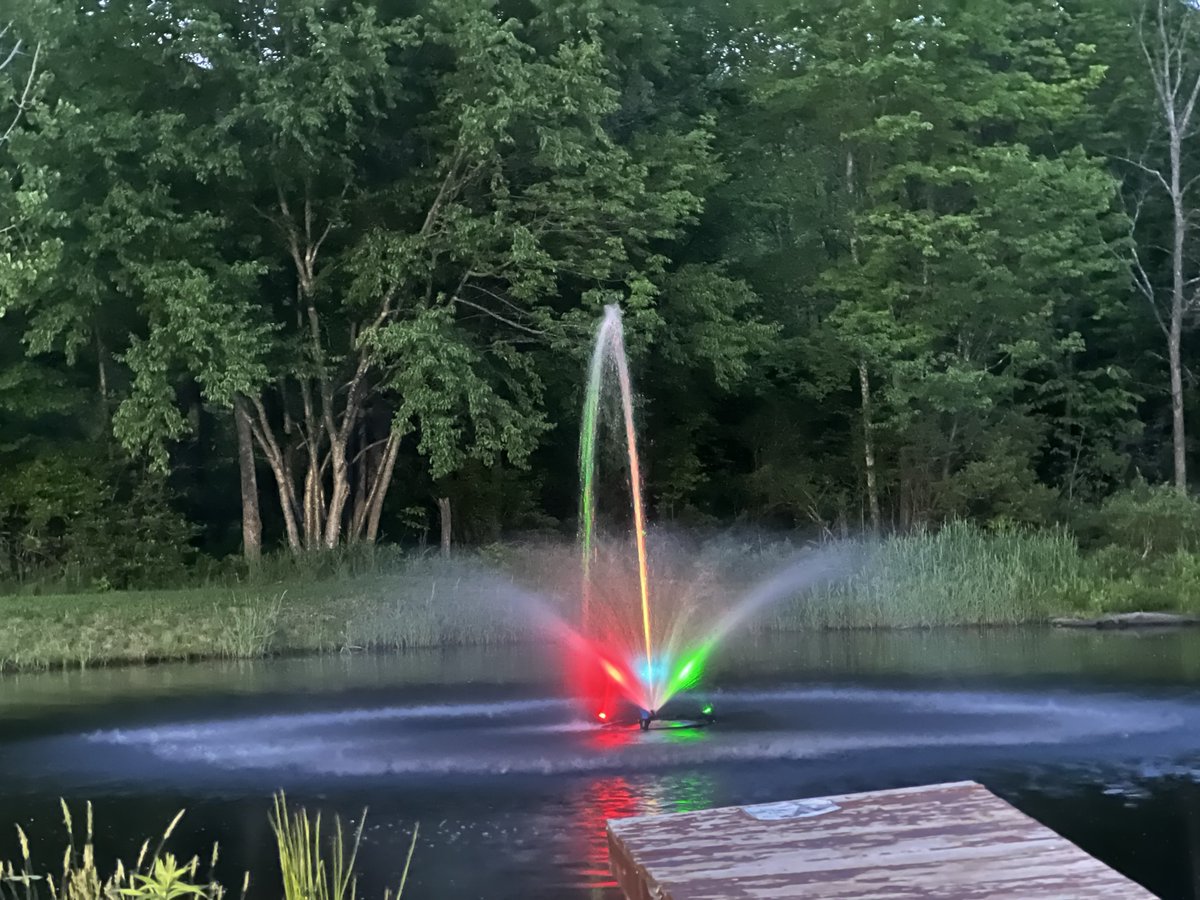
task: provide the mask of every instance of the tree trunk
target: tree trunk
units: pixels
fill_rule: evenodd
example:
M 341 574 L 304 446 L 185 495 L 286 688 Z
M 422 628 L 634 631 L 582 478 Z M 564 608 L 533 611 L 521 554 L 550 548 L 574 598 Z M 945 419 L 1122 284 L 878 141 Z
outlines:
M 1175 488 L 1180 493 L 1187 493 L 1187 476 L 1186 443 L 1181 351 L 1182 315 L 1172 317 L 1168 342 L 1172 411 L 1173 454 Z
M 368 488 L 373 479 L 376 468 L 374 460 L 375 453 L 368 444 L 368 434 L 365 421 L 360 420 L 356 430 L 357 436 L 357 454 L 351 470 L 352 491 L 353 497 L 346 536 L 347 541 L 357 541 L 362 539 L 364 533 L 367 510 Z
M 390 433 L 381 463 L 375 477 L 368 502 L 368 516 L 366 530 L 366 539 L 373 543 L 377 540 L 383 503 L 391 482 L 398 454 L 400 441 L 398 433 L 394 430 Z
M 350 496 L 349 473 L 348 467 L 346 437 L 334 437 L 330 450 L 331 470 L 331 491 L 325 518 L 324 545 L 326 549 L 334 549 L 340 541 L 346 504 Z
M 1157 181 L 1172 202 L 1173 233 L 1170 254 L 1172 277 L 1169 301 L 1164 312 L 1153 282 L 1135 254 L 1135 281 L 1152 306 L 1167 339 L 1171 392 L 1174 487 L 1181 493 L 1187 492 L 1187 469 L 1181 348 L 1184 326 L 1198 299 L 1195 293 L 1187 297 L 1187 290 L 1200 279 L 1188 279 L 1187 268 L 1195 250 L 1187 245 L 1194 234 L 1196 209 L 1188 207 L 1188 191 L 1196 179 L 1184 177 L 1184 141 L 1193 138 L 1193 120 L 1200 97 L 1200 67 L 1197 63 L 1194 26 L 1197 14 L 1193 3 L 1179 3 L 1174 0 L 1143 0 L 1143 12 L 1136 29 L 1153 85 L 1168 144 L 1169 171 L 1139 163 L 1134 163 Z
M 109 396 L 110 398 L 107 363 L 108 350 L 97 328 L 95 334 L 100 401 L 102 410 L 107 420 L 110 413 Z
M 448 557 L 450 553 L 451 541 L 451 513 L 450 498 L 442 497 L 437 500 L 439 512 L 441 529 L 441 553 L 443 557 Z
M 877 488 L 875 450 L 874 446 L 871 401 L 871 392 L 869 374 L 865 361 L 859 361 L 858 368 L 861 396 L 864 448 L 864 461 L 869 511 L 872 530 L 877 534 L 881 529 L 881 515 Z
M 1183 322 L 1187 309 L 1184 278 L 1185 246 L 1189 224 L 1182 182 L 1182 135 L 1173 127 L 1170 151 L 1171 183 L 1174 223 L 1172 257 L 1173 279 L 1168 341 L 1168 351 L 1171 387 L 1174 476 L 1176 490 L 1181 493 L 1187 493 L 1186 448 L 1181 352 Z
M 245 400 L 239 396 L 235 401 L 234 411 L 237 439 L 241 498 L 243 549 L 245 559 L 253 565 L 261 559 L 262 529 L 251 424 Z
M 298 554 L 302 548 L 301 537 L 297 520 L 297 507 L 295 491 L 290 463 L 271 430 L 264 405 L 260 398 L 254 398 L 254 407 L 257 421 L 253 423 L 253 435 L 268 464 L 272 471 L 276 484 L 289 547 L 294 554 Z

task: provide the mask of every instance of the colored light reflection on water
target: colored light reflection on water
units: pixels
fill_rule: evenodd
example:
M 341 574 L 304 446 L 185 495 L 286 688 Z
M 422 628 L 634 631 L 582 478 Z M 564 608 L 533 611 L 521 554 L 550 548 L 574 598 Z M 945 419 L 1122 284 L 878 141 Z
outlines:
M 575 886 L 589 891 L 592 897 L 610 899 L 612 890 L 618 887 L 610 870 L 607 836 L 607 824 L 610 820 L 638 816 L 692 812 L 713 807 L 718 783 L 709 775 L 699 772 L 667 774 L 651 787 L 643 780 L 616 775 L 590 779 L 582 787 L 578 805 L 582 811 L 574 823 L 580 858 L 586 861 L 582 871 L 583 883 Z M 675 729 L 680 735 L 686 729 Z

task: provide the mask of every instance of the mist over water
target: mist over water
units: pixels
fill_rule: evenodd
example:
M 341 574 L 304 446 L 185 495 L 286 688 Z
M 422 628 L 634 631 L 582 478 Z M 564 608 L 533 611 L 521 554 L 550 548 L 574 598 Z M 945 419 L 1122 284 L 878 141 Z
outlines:
M 490 775 L 513 773 L 562 774 L 772 760 L 809 760 L 855 752 L 959 747 L 984 748 L 1025 747 L 1163 735 L 1182 728 L 1194 711 L 1186 704 L 1090 694 L 909 691 L 799 686 L 757 691 L 732 690 L 715 693 L 722 719 L 719 727 L 670 726 L 642 735 L 631 728 L 602 730 L 575 715 L 570 705 L 554 698 L 348 710 L 214 719 L 145 728 L 99 730 L 79 737 L 87 745 L 124 751 L 126 762 L 152 756 L 165 771 L 175 769 L 203 782 L 219 784 L 224 774 L 241 770 L 282 771 L 291 776 Z M 108 753 L 118 775 L 123 755 Z

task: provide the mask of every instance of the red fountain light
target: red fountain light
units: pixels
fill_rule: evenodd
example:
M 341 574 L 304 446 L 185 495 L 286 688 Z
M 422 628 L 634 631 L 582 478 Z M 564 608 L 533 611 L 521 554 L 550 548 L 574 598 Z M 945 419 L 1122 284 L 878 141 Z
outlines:
M 595 710 L 598 720 L 606 722 L 613 721 L 617 706 L 622 700 L 641 709 L 649 708 L 649 698 L 642 682 L 622 659 L 620 653 L 595 641 L 574 633 L 567 645 L 568 658 L 568 677 L 571 690 L 579 699 Z

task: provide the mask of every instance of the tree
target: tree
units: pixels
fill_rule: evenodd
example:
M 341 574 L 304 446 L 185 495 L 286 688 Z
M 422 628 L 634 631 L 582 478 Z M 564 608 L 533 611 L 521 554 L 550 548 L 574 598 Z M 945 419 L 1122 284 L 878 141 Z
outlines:
M 406 435 L 438 478 L 472 459 L 525 461 L 545 426 L 537 353 L 579 345 L 601 304 L 622 296 L 633 320 L 649 322 L 665 260 L 655 245 L 673 238 L 697 211 L 712 168 L 705 128 L 608 131 L 619 100 L 599 40 L 584 30 L 547 42 L 539 19 L 505 19 L 475 3 L 436 0 L 416 16 L 386 21 L 368 7 L 307 2 L 248 16 L 240 3 L 225 17 L 204 6 L 145 9 L 128 18 L 105 9 L 78 24 L 126 55 L 125 81 L 95 92 L 92 119 L 45 135 L 30 153 L 65 172 L 59 223 L 43 221 L 51 233 L 84 233 L 83 257 L 62 261 L 54 287 L 37 299 L 31 339 L 38 348 L 79 349 L 103 302 L 110 323 L 123 307 L 136 325 L 119 357 L 132 381 L 114 414 L 114 430 L 129 449 L 145 448 L 166 468 L 168 446 L 188 429 L 176 399 L 181 379 L 197 382 L 212 408 L 242 409 L 255 445 L 273 475 L 289 547 L 315 549 L 377 535 L 383 504 Z M 142 70 L 155 62 L 176 73 L 164 87 Z M 138 154 L 150 124 L 157 150 Z M 94 177 L 97 152 L 108 180 Z
M 1077 353 L 1072 310 L 1108 305 L 1121 270 L 1113 255 L 1123 227 L 1113 202 L 1114 184 L 1098 159 L 1048 139 L 1081 116 L 1089 93 L 1105 74 L 1087 45 L 1064 39 L 1065 10 L 1013 2 L 1002 17 L 984 4 L 814 3 L 759 6 L 730 52 L 753 89 L 749 111 L 729 133 L 743 134 L 739 209 L 730 219 L 753 227 L 741 241 L 772 269 L 747 276 L 755 286 L 775 281 L 773 307 L 795 336 L 793 348 L 807 358 L 801 370 L 819 396 L 832 398 L 852 384 L 858 408 L 844 422 L 855 432 L 865 520 L 880 528 L 889 505 L 894 522 L 907 526 L 956 512 L 985 466 L 1015 457 L 1025 460 L 1021 483 L 1036 485 L 1035 463 L 1056 410 L 1038 387 Z M 1119 394 L 1121 373 L 1113 368 L 1098 384 Z
M 1158 133 L 1143 159 L 1131 162 L 1144 177 L 1134 185 L 1134 228 L 1143 221 L 1148 189 L 1160 192 L 1169 204 L 1170 218 L 1165 251 L 1169 280 L 1166 285 L 1160 284 L 1149 256 L 1156 255 L 1145 244 L 1133 243 L 1135 284 L 1149 303 L 1166 340 L 1170 386 L 1174 481 L 1177 491 L 1187 492 L 1187 459 L 1182 342 L 1188 318 L 1200 302 L 1200 261 L 1197 257 L 1200 232 L 1192 196 L 1200 178 L 1200 169 L 1189 153 L 1189 143 L 1200 133 L 1200 117 L 1197 113 L 1197 102 L 1200 97 L 1200 11 L 1184 0 L 1145 0 L 1136 33 L 1145 62 L 1145 74 L 1153 88 Z

